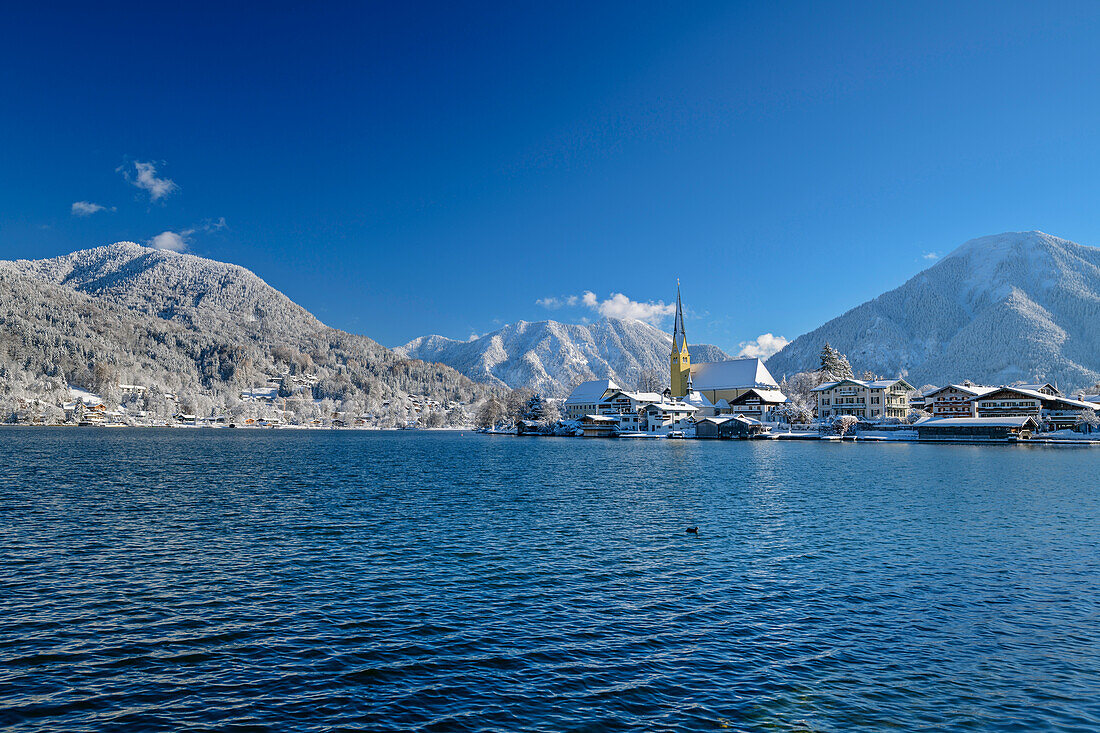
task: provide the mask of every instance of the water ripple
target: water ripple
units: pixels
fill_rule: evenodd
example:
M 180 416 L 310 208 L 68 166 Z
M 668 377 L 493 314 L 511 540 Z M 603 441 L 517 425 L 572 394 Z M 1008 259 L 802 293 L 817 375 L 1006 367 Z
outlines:
M 3 429 L 0 487 L 0 724 L 12 731 L 233 729 L 419 731 L 598 731 L 1099 730 L 1100 716 L 1100 497 L 1093 488 L 1100 452 L 989 447 L 491 439 L 470 435 Z

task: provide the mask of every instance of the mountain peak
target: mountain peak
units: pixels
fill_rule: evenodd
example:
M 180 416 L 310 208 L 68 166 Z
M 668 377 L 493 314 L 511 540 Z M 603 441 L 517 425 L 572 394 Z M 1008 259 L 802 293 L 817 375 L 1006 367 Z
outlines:
M 1001 260 L 1027 252 L 1047 252 L 1053 249 L 1076 249 L 1084 246 L 1037 230 L 1008 232 L 980 237 L 967 241 L 949 253 L 944 259 L 979 256 L 991 260 Z
M 643 321 L 606 317 L 587 324 L 572 324 L 549 320 L 508 324 L 475 340 L 461 341 L 438 336 L 419 337 L 394 350 L 411 358 L 446 363 L 475 380 L 499 386 L 528 387 L 548 396 L 565 396 L 581 381 L 610 378 L 622 385 L 637 385 L 643 374 L 652 372 L 667 380 L 671 338 L 667 333 Z M 690 346 L 693 360 L 702 362 L 729 359 L 718 347 L 700 344 Z
M 907 282 L 799 337 L 767 362 L 776 375 L 816 368 L 819 350 L 826 341 L 846 354 L 857 371 L 868 369 L 880 374 L 907 374 L 911 383 L 944 383 L 968 378 L 988 383 L 1004 383 L 1041 374 L 1066 386 L 1088 386 L 1100 378 L 1100 335 L 1094 325 L 1100 321 L 1100 248 L 1084 246 L 1040 231 L 1007 232 L 970 240 Z

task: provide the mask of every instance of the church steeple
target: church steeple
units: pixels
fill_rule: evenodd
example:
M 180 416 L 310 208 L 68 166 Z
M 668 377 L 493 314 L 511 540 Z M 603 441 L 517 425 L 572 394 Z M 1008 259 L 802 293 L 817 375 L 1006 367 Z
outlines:
M 683 321 L 682 302 L 678 280 L 677 289 L 676 311 L 673 338 L 670 360 L 670 389 L 673 397 L 677 398 L 685 396 L 691 388 L 690 365 L 690 358 Z
M 686 334 L 684 329 L 682 313 L 682 306 L 679 281 L 677 282 L 677 295 L 675 321 L 673 339 L 673 350 L 678 351 L 686 346 Z

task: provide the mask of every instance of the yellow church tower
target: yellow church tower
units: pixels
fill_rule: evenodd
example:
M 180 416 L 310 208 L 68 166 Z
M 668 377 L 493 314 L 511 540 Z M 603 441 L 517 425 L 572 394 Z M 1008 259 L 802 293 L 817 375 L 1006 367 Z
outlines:
M 671 372 L 670 389 L 673 398 L 683 398 L 691 388 L 690 365 L 690 357 L 683 323 L 682 306 L 679 285 L 678 281 L 675 323 L 670 361 Z

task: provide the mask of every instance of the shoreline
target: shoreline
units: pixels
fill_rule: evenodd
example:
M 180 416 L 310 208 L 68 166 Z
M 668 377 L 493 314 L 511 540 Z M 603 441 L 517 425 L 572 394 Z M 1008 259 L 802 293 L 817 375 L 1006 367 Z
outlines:
M 817 441 L 829 443 L 885 444 L 898 443 L 915 444 L 1021 446 L 1036 445 L 1085 448 L 1100 447 L 1100 438 L 1033 438 L 1024 440 L 974 439 L 958 439 L 942 438 L 921 440 L 916 437 L 894 437 L 847 435 L 824 435 L 808 432 L 766 434 L 751 438 L 670 438 L 664 435 L 645 435 L 648 440 L 670 440 L 676 443 L 687 441 L 699 441 L 717 443 L 758 441 L 793 442 Z M 277 431 L 403 433 L 461 433 L 498 437 L 579 439 L 584 436 L 566 435 L 546 435 L 534 433 L 519 434 L 506 431 L 486 431 L 471 427 L 421 428 L 403 428 L 320 426 L 235 426 L 231 428 L 227 425 L 126 425 L 122 424 L 94 425 L 53 424 L 47 425 L 3 423 L 0 428 L 21 429 L 80 429 L 103 430 L 127 429 L 148 430 L 173 430 L 273 432 Z M 633 442 L 632 438 L 641 436 L 614 436 L 599 438 L 595 440 L 627 440 Z

